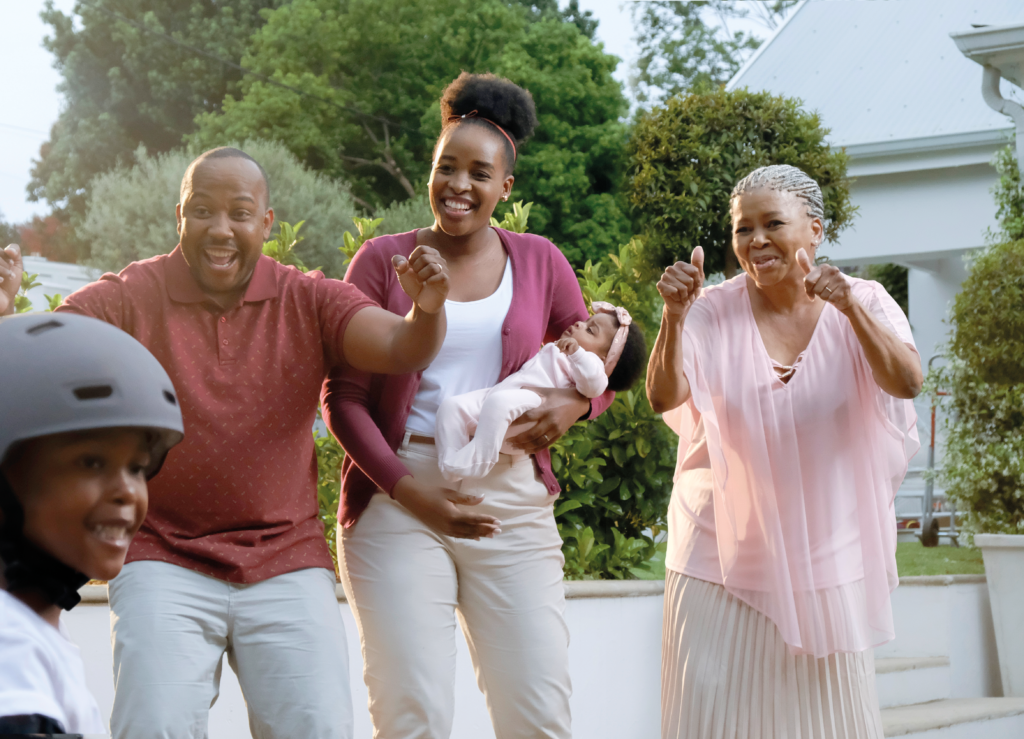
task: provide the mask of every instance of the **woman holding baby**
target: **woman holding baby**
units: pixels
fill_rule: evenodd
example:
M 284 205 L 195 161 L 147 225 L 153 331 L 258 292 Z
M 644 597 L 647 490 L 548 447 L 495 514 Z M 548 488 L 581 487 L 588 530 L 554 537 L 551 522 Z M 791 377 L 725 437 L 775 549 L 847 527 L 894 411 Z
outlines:
M 348 453 L 343 465 L 338 554 L 343 583 L 359 627 L 375 735 L 392 739 L 414 737 L 448 738 L 453 718 L 456 624 L 458 613 L 497 737 L 570 737 L 568 634 L 564 618 L 561 542 L 552 514 L 559 487 L 552 472 L 548 448 L 576 421 L 600 414 L 613 402 L 615 389 L 633 385 L 646 359 L 642 335 L 623 310 L 598 304 L 590 317 L 571 266 L 554 244 L 541 237 L 490 228 L 489 221 L 497 202 L 510 196 L 518 147 L 537 124 L 530 93 L 500 77 L 463 74 L 445 90 L 441 102 L 443 129 L 435 147 L 428 193 L 436 221 L 431 228 L 369 240 L 354 258 L 345 277 L 386 309 L 403 315 L 411 308 L 390 261 L 394 255 L 409 255 L 418 244 L 432 246 L 446 260 L 450 274 L 445 343 L 432 365 L 420 374 L 392 377 L 337 373 L 324 384 L 324 418 Z M 438 455 L 451 451 L 443 475 Z
M 662 326 L 648 367 L 647 392 L 653 407 L 680 433 L 679 457 L 670 507 L 662 671 L 662 739 L 786 739 L 882 739 L 882 730 L 875 688 L 872 648 L 894 637 L 889 595 L 896 584 L 894 496 L 918 444 L 912 400 L 921 390 L 922 370 L 905 315 L 879 284 L 849 277 L 830 265 L 815 266 L 814 257 L 823 237 L 823 201 L 819 186 L 797 168 L 779 165 L 759 168 L 738 183 L 731 196 L 732 247 L 744 272 L 718 286 L 703 287 L 703 251 L 668 268 L 657 285 L 664 300 Z

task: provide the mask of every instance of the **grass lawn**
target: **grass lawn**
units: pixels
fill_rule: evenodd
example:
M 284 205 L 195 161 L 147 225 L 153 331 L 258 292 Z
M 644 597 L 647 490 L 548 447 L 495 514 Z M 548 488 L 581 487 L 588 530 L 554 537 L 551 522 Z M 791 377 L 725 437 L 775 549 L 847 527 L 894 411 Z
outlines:
M 923 547 L 919 541 L 898 543 L 896 557 L 899 577 L 927 575 L 985 574 L 981 550 L 976 548 L 943 546 L 928 548 Z
M 928 575 L 985 574 L 981 551 L 975 548 L 943 546 L 925 549 L 919 542 L 904 542 L 897 544 L 896 560 L 900 577 Z M 634 568 L 631 572 L 639 579 L 650 580 L 665 579 L 665 553 L 663 545 L 650 563 L 654 573 Z

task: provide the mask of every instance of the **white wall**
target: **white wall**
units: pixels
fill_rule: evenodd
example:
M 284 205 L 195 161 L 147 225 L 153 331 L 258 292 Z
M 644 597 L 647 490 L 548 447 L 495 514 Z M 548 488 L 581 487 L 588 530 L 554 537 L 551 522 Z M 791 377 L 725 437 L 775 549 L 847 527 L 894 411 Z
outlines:
M 999 668 L 987 586 L 984 576 L 904 577 L 892 597 L 896 639 L 875 650 L 876 657 L 909 658 L 931 656 L 944 656 L 950 659 L 950 698 L 967 698 L 1002 695 Z
M 927 366 L 929 359 L 940 352 L 941 346 L 947 341 L 950 328 L 948 323 L 949 309 L 966 276 L 966 270 L 963 252 L 951 252 L 949 256 L 943 258 L 918 262 L 910 262 L 909 283 L 909 318 L 923 363 Z
M 571 583 L 566 613 L 571 635 L 570 662 L 574 690 L 572 700 L 574 735 L 588 739 L 655 739 L 660 733 L 660 661 L 663 596 L 652 589 L 655 583 L 639 583 L 649 595 L 633 597 L 578 597 L 603 590 L 622 594 L 627 583 Z M 897 639 L 875 651 L 877 657 L 949 656 L 950 663 L 950 698 L 1001 696 L 999 672 L 985 577 L 959 576 L 955 577 L 904 578 L 892 598 Z M 72 637 L 81 647 L 89 685 L 105 715 L 109 715 L 113 697 L 108 605 L 104 602 L 84 603 L 64 617 Z M 456 680 L 456 710 L 452 739 L 494 739 L 482 694 L 478 692 L 464 639 L 459 638 Z M 223 669 L 220 697 L 210 713 L 210 739 L 247 739 L 249 735 L 245 707 L 238 684 L 230 668 Z M 348 635 L 356 739 L 368 739 L 372 733 L 367 706 L 367 692 L 361 678 L 361 662 L 356 629 L 346 602 L 339 603 Z
M 995 228 L 995 206 L 990 189 L 997 180 L 995 170 L 987 163 L 959 167 L 891 173 L 857 177 L 851 188 L 851 201 L 860 208 L 852 226 L 840 235 L 839 244 L 826 245 L 822 253 L 840 264 L 862 264 L 927 260 L 984 245 L 986 228 Z

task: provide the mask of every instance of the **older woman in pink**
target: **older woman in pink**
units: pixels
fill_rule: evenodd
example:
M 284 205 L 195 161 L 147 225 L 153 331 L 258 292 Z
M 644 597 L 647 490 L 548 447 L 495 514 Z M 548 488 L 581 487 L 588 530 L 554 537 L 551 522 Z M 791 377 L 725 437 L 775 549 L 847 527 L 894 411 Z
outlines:
M 814 266 L 814 255 L 823 237 L 823 204 L 819 186 L 798 169 L 782 165 L 759 168 L 738 183 L 731 198 L 733 248 L 744 273 L 718 286 L 703 287 L 703 250 L 667 269 L 657 286 L 664 300 L 661 329 L 648 367 L 648 392 L 652 405 L 680 435 L 679 457 L 670 509 L 662 675 L 663 739 L 765 739 L 812 738 L 873 739 L 882 737 L 871 648 L 894 637 L 889 595 L 896 585 L 894 495 L 918 446 L 912 402 L 922 386 L 921 364 L 904 314 L 879 284 L 846 276 L 830 265 Z

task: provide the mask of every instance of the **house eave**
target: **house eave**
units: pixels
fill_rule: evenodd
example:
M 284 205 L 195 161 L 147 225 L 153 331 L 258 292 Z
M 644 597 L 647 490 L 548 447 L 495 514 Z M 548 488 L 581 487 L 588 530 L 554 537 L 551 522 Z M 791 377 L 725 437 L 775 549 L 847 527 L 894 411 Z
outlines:
M 1000 128 L 945 135 L 886 141 L 849 144 L 832 144 L 838 148 L 843 148 L 850 157 L 849 174 L 855 177 L 957 167 L 989 163 L 996 151 L 1012 141 L 1013 127 Z

